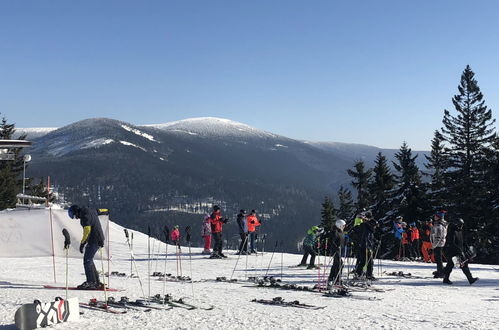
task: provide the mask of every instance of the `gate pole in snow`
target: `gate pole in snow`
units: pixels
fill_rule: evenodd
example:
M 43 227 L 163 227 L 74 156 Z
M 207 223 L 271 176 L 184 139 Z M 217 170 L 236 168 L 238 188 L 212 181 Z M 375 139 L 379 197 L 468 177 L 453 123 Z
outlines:
M 51 208 L 49 208 L 49 215 L 50 225 L 51 239 L 52 251 L 53 263 L 53 267 L 54 283 L 58 282 L 57 281 L 56 279 L 56 275 L 55 256 L 54 242 L 53 227 L 53 223 Z

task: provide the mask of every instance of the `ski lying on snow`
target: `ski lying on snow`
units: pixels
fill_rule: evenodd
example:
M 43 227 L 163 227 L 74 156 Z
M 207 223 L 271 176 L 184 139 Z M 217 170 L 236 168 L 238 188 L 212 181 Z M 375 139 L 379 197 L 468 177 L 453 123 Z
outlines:
M 79 306 L 83 308 L 100 311 L 115 314 L 123 314 L 127 313 L 127 309 L 116 309 L 109 306 L 103 302 L 97 302 L 96 304 L 90 303 L 79 303 Z
M 338 291 L 332 291 L 324 293 L 324 296 L 328 297 L 339 298 L 347 298 L 360 300 L 377 301 L 381 300 L 383 299 L 371 296 L 362 296 L 354 295 L 350 292 L 341 290 L 336 290 Z
M 205 306 L 201 306 L 188 303 L 185 302 L 183 298 L 175 299 L 170 295 L 168 294 L 163 297 L 158 294 L 152 297 L 151 298 L 151 302 L 161 305 L 165 305 L 165 304 L 175 308 L 181 308 L 189 310 L 199 309 L 206 310 L 213 310 L 214 306 L 213 305 Z
M 69 287 L 66 289 L 71 290 L 90 291 L 104 291 L 104 289 L 81 289 L 77 287 Z M 65 291 L 66 287 L 64 286 L 59 286 L 47 285 L 42 286 L 46 289 L 64 289 Z M 110 288 L 106 288 L 105 291 L 112 292 L 116 292 L 123 291 L 125 290 Z
M 322 309 L 323 309 L 327 306 L 317 306 L 301 303 L 297 300 L 293 301 L 286 301 L 281 297 L 276 297 L 271 300 L 261 299 L 254 299 L 250 302 L 254 302 L 267 305 L 272 305 L 284 307 L 294 307 L 298 308 L 315 310 Z

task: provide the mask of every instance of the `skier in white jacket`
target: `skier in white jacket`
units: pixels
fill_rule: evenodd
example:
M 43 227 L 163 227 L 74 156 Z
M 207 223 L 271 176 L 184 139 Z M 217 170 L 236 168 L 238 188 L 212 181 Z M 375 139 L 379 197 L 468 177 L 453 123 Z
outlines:
M 442 251 L 446 241 L 447 229 L 448 223 L 444 220 L 445 212 L 441 211 L 435 214 L 434 217 L 433 226 L 431 230 L 430 239 L 432 246 L 436 264 L 437 264 L 437 271 L 433 273 L 434 278 L 443 278 L 444 274 L 443 270 L 444 270 L 442 259 Z

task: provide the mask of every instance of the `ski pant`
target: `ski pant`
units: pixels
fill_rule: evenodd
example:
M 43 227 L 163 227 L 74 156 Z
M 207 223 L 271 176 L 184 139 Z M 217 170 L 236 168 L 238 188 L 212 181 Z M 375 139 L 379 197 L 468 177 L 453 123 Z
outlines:
M 206 235 L 208 236 L 203 236 L 204 242 L 204 249 L 206 250 L 210 250 L 211 246 L 211 235 Z
M 449 280 L 450 275 L 455 265 L 452 259 L 453 256 L 449 255 L 450 256 L 446 256 L 447 262 L 446 266 L 443 271 L 444 275 L 445 275 L 445 279 Z M 468 262 L 466 262 L 461 266 L 460 267 L 461 269 L 467 278 L 470 284 L 471 283 L 473 278 L 471 272 L 468 266 Z
M 423 241 L 421 249 L 423 257 L 423 260 L 426 262 L 435 262 L 434 256 L 432 252 L 432 246 L 431 242 L 427 241 Z
M 99 249 L 98 243 L 89 242 L 86 247 L 83 258 L 83 262 L 86 278 L 86 282 L 91 283 L 100 283 L 99 275 L 96 269 L 93 259 L 96 253 Z
M 366 270 L 366 277 L 372 277 L 373 275 L 373 253 L 370 249 L 364 248 L 363 248 L 360 254 L 358 259 L 358 263 L 356 269 L 356 274 L 360 277 L 363 273 L 365 268 Z
M 304 254 L 300 264 L 303 265 L 304 265 L 307 263 L 307 259 L 310 254 L 311 257 L 309 266 L 315 266 L 315 261 L 316 253 L 312 247 L 306 246 L 304 244 L 303 248 L 304 250 Z
M 222 233 L 220 232 L 216 233 L 212 233 L 213 239 L 214 239 L 214 243 L 213 252 L 220 255 L 222 254 L 222 247 L 223 243 L 222 238 Z
M 255 247 L 256 231 L 253 231 L 248 234 L 250 238 L 250 246 L 251 252 L 252 252 L 256 251 Z
M 241 242 L 239 248 L 239 252 L 247 252 L 247 247 L 248 243 L 247 240 L 248 234 L 246 233 L 240 233 Z
M 432 250 L 434 251 L 435 260 L 437 267 L 437 272 L 440 274 L 444 274 L 444 269 L 442 259 L 442 247 L 436 247 Z
M 421 256 L 421 254 L 420 249 L 421 251 L 420 244 L 420 240 L 418 239 L 414 239 L 416 240 L 413 240 L 411 244 L 412 244 L 412 249 L 414 254 L 414 258 L 420 258 Z
M 339 253 L 337 251 L 334 256 L 333 260 L 333 264 L 329 275 L 328 282 L 333 282 L 333 285 L 341 283 L 341 271 L 343 267 L 343 262 L 341 257 Z

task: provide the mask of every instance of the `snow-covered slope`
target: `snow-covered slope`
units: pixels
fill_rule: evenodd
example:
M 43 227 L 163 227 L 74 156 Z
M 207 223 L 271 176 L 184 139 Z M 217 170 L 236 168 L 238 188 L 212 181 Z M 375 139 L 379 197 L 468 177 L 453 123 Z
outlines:
M 14 138 L 16 138 L 24 134 L 26 134 L 28 140 L 32 140 L 38 138 L 47 134 L 57 129 L 56 127 L 45 127 L 41 128 L 16 128 L 16 132 L 15 133 Z
M 55 329 L 332 329 L 497 329 L 499 318 L 497 307 L 499 300 L 499 268 L 487 265 L 471 265 L 472 274 L 481 278 L 475 285 L 469 286 L 460 270 L 456 269 L 452 274 L 453 286 L 444 286 L 439 279 L 428 278 L 434 269 L 434 265 L 414 262 L 402 262 L 382 261 L 383 272 L 401 271 L 425 278 L 399 278 L 391 276 L 379 276 L 377 268 L 374 273 L 381 279 L 374 284 L 387 292 L 358 292 L 353 295 L 381 299 L 376 301 L 326 297 L 319 293 L 256 288 L 244 280 L 249 276 L 261 276 L 267 274 L 280 278 L 285 282 L 311 286 L 317 282 L 318 271 L 287 267 L 299 263 L 300 255 L 290 254 L 268 253 L 239 258 L 230 251 L 228 259 L 212 260 L 200 254 L 201 248 L 192 248 L 192 259 L 188 247 L 182 247 L 182 273 L 199 282 L 192 283 L 164 282 L 151 277 L 150 287 L 151 294 L 166 292 L 196 304 L 210 304 L 216 306 L 212 311 L 176 309 L 166 311 L 154 310 L 150 312 L 130 311 L 122 316 L 84 309 L 80 322 L 57 325 Z M 52 258 L 0 258 L 0 328 L 6 329 L 12 328 L 14 313 L 20 304 L 32 302 L 35 298 L 46 301 L 65 294 L 64 290 L 44 290 L 41 285 L 53 283 Z M 134 299 L 140 298 L 149 291 L 147 248 L 147 236 L 134 231 L 134 251 L 143 286 L 142 290 L 137 278 L 111 277 L 111 287 L 125 290 L 111 295 L 117 298 L 125 295 Z M 111 224 L 111 248 L 112 252 L 111 271 L 130 273 L 131 264 L 122 226 Z M 168 257 L 165 265 L 165 245 L 151 239 L 151 271 L 166 272 L 176 275 L 177 269 L 174 246 L 168 245 Z M 251 299 L 270 299 L 279 295 L 287 301 L 298 300 L 303 303 L 327 307 L 321 310 L 311 310 L 256 304 Z M 74 285 L 84 281 L 82 259 L 69 259 L 69 284 Z M 94 297 L 103 299 L 104 294 L 99 292 L 70 291 L 70 297 L 79 297 L 81 302 Z M 56 258 L 57 283 L 64 285 L 65 280 L 65 259 Z M 215 277 L 223 276 L 230 278 L 233 271 L 239 283 L 214 282 Z M 354 260 L 345 260 L 346 267 L 350 268 Z M 324 257 L 320 257 L 318 263 L 329 262 Z M 101 269 L 101 262 L 97 257 L 96 266 Z
M 277 135 L 257 129 L 245 124 L 227 119 L 212 117 L 199 117 L 161 124 L 144 125 L 147 127 L 152 127 L 171 132 L 177 132 L 194 136 L 229 137 L 277 137 Z

